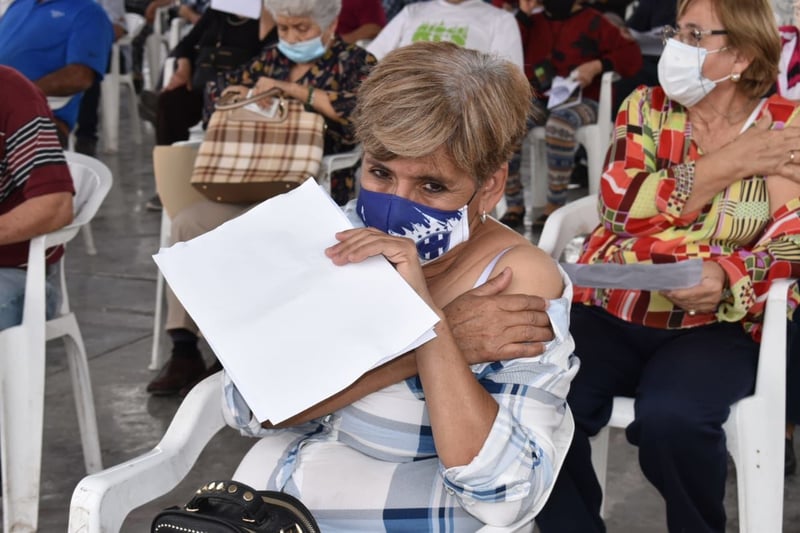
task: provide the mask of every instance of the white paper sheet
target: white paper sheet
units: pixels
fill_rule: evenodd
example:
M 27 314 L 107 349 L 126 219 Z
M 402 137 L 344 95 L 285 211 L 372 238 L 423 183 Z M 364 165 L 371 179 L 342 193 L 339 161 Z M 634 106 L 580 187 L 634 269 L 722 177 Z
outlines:
M 701 282 L 703 261 L 699 259 L 691 259 L 675 263 L 659 264 L 585 264 L 563 263 L 561 265 L 576 286 L 599 288 L 614 288 L 648 290 L 654 291 L 661 290 L 670 290 L 694 287 Z
M 432 328 L 439 318 L 383 257 L 373 257 L 363 263 L 335 266 L 323 251 L 337 242 L 333 233 L 352 227 L 342 211 L 311 178 L 297 189 L 269 200 L 204 235 L 161 251 L 153 257 L 176 295 L 197 324 L 258 420 L 278 423 L 347 387 L 366 371 L 433 338 Z
M 259 19 L 261 14 L 262 4 L 261 0 L 211 0 L 210 7 L 213 9 L 253 19 Z
M 581 94 L 580 85 L 576 78 L 572 75 L 568 78 L 559 76 L 555 76 L 552 82 L 547 103 L 547 109 L 552 109 L 559 106 L 566 107 L 577 104 L 581 101 Z

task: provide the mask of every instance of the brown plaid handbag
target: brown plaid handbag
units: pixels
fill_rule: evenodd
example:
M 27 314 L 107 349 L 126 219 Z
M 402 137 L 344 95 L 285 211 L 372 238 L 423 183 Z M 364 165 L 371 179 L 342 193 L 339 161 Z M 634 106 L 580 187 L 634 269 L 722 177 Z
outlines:
M 264 94 L 244 99 L 220 99 L 210 120 L 204 139 L 199 148 L 191 179 L 191 184 L 212 201 L 231 203 L 255 203 L 292 189 L 311 177 L 318 177 L 323 155 L 325 120 L 320 114 L 307 111 L 299 101 L 284 98 L 279 90 L 268 91 L 278 100 L 275 114 L 271 117 L 243 108 L 247 104 L 263 98 Z

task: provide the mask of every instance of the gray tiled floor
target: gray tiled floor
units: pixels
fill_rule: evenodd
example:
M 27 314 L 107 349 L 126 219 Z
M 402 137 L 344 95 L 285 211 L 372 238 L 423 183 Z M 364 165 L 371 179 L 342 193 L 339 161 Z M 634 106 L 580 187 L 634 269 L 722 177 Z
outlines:
M 150 140 L 139 146 L 133 145 L 122 105 L 123 119 L 119 154 L 100 154 L 112 171 L 116 182 L 93 224 L 98 256 L 87 256 L 79 238 L 69 249 L 67 265 L 71 301 L 77 313 L 89 355 L 99 421 L 104 464 L 110 466 L 145 452 L 158 442 L 179 403 L 177 398 L 150 398 L 143 389 L 153 374 L 147 368 L 151 341 L 156 270 L 150 256 L 157 248 L 160 216 L 143 210 L 144 201 L 153 193 Z M 57 340 L 48 347 L 47 386 L 40 524 L 42 532 L 60 532 L 65 530 L 70 496 L 74 487 L 84 474 L 74 408 L 62 348 Z M 606 520 L 610 532 L 655 533 L 666 531 L 663 504 L 655 491 L 643 478 L 639 471 L 634 448 L 626 443 L 620 432 L 612 432 Z M 231 431 L 223 431 L 216 437 L 187 480 L 168 495 L 132 512 L 123 527 L 126 532 L 148 531 L 150 520 L 160 508 L 187 500 L 193 489 L 207 479 L 228 477 L 249 443 Z M 800 475 L 787 480 L 785 495 L 785 533 L 800 533 Z M 735 491 L 735 474 L 732 467 L 726 502 L 730 518 L 729 532 L 737 531 Z

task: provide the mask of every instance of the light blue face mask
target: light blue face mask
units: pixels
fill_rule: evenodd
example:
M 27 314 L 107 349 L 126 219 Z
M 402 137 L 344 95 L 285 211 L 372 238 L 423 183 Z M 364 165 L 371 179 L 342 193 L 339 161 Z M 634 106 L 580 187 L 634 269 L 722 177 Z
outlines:
M 290 60 L 295 63 L 308 63 L 315 60 L 323 55 L 328 48 L 322 42 L 320 35 L 309 40 L 293 43 L 289 43 L 281 39 L 279 40 L 278 47 L 279 51 Z

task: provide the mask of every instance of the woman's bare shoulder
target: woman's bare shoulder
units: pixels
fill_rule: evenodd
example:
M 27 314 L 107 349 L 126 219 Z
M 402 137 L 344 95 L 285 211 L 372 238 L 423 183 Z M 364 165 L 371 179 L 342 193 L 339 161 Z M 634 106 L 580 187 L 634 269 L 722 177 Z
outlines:
M 548 254 L 529 242 L 525 242 L 513 247 L 506 252 L 496 266 L 493 274 L 499 273 L 506 267 L 511 268 L 513 274 L 511 284 L 506 292 L 511 293 L 518 293 L 531 294 L 547 298 L 557 298 L 562 295 L 564 288 L 562 277 L 556 263 Z

